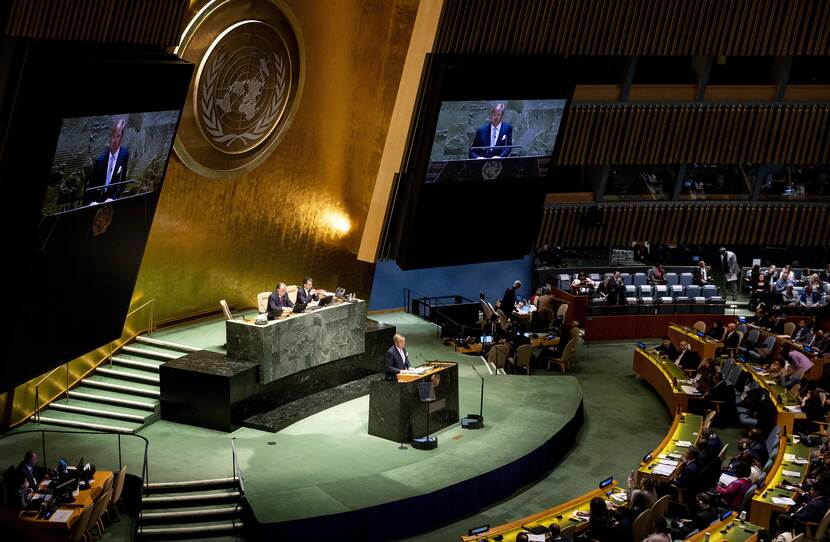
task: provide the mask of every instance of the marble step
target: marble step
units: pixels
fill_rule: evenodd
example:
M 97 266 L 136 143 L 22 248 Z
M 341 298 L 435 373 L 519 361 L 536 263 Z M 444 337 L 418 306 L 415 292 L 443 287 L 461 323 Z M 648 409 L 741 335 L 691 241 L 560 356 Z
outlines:
M 151 374 L 143 370 L 131 370 L 128 368 L 111 368 L 102 366 L 96 369 L 95 374 L 109 377 L 156 385 L 160 383 L 160 378 L 158 374 Z
M 112 356 L 112 364 L 150 372 L 158 373 L 160 365 L 159 363 L 150 362 L 118 356 Z
M 150 483 L 146 485 L 146 490 L 151 493 L 181 491 L 186 491 L 199 490 L 211 487 L 229 487 L 236 488 L 238 485 L 238 479 L 233 477 L 222 478 L 198 480 L 159 482 Z
M 185 539 L 190 538 L 197 538 L 216 534 L 236 532 L 242 530 L 244 525 L 241 519 L 235 519 L 226 521 L 181 525 L 144 527 L 143 525 L 138 528 L 137 535 L 142 538 L 149 538 L 164 537 Z
M 195 519 L 201 520 L 207 518 L 235 515 L 241 513 L 241 507 L 235 504 L 228 505 L 214 505 L 198 508 L 184 508 L 176 510 L 164 511 L 154 511 L 142 510 L 140 519 L 143 526 L 149 523 L 180 522 Z
M 168 361 L 182 357 L 183 354 L 179 353 L 170 353 L 148 348 L 144 348 L 128 345 L 121 348 L 121 352 L 137 355 L 144 357 Z
M 39 416 L 39 424 L 44 424 L 83 429 L 103 431 L 109 431 L 130 434 L 134 433 L 137 427 L 127 427 L 123 425 L 114 425 L 92 422 L 94 421 L 84 421 L 67 418 L 61 418 L 51 415 L 48 409 Z
M 178 506 L 191 506 L 200 504 L 238 500 L 241 496 L 241 492 L 237 490 L 223 491 L 217 491 L 213 490 L 205 493 L 196 493 L 192 492 L 173 494 L 150 495 L 142 498 L 142 509 L 147 510 L 156 507 L 161 507 L 168 508 Z
M 100 403 L 144 410 L 155 411 L 158 405 L 158 402 L 136 400 L 133 395 L 126 395 L 110 392 L 106 395 L 102 393 L 95 393 L 95 389 L 87 389 L 82 387 L 69 391 L 68 396 L 73 399 L 77 399 L 94 403 Z
M 112 382 L 116 379 L 106 379 L 95 376 L 83 379 L 81 383 L 85 386 L 113 391 L 128 394 L 154 398 L 160 398 L 160 392 L 158 388 L 151 389 L 134 384 L 129 385 L 125 385 L 121 379 L 116 382 Z
M 57 400 L 49 405 L 48 410 L 55 410 L 87 415 L 102 418 L 127 421 L 142 424 L 152 415 L 152 412 L 141 414 L 113 411 L 109 409 L 95 408 L 89 406 L 70 403 L 65 403 Z
M 151 346 L 188 353 L 195 352 L 201 350 L 200 348 L 151 337 L 142 335 L 137 337 L 136 338 L 136 342 Z

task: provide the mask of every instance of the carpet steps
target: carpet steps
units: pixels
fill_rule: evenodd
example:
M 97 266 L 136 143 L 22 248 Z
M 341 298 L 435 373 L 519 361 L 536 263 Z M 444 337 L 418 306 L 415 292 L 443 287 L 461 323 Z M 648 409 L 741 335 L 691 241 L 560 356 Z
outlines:
M 199 348 L 174 342 L 164 340 L 142 335 L 136 338 L 136 342 L 146 346 L 157 347 L 169 350 L 173 350 L 186 353 L 195 352 L 200 350 Z
M 112 361 L 113 365 L 131 368 L 158 374 L 161 363 L 154 361 L 143 361 L 144 358 L 140 359 L 131 358 L 120 356 L 113 356 Z
M 162 360 L 173 360 L 184 355 L 180 352 L 174 352 L 164 351 L 158 348 L 140 347 L 128 345 L 121 348 L 121 352 L 137 355 L 148 358 L 152 358 Z
M 95 374 L 126 380 L 150 384 L 159 384 L 159 374 L 152 374 L 145 370 L 126 367 L 100 367 L 96 370 Z

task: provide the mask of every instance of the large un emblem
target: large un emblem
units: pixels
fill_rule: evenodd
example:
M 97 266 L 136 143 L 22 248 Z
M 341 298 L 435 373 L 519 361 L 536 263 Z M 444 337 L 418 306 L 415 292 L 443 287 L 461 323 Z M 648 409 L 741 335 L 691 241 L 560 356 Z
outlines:
M 215 178 L 237 174 L 252 169 L 264 161 L 276 147 L 290 125 L 298 104 L 303 81 L 302 52 L 295 22 L 287 8 L 276 0 L 253 0 L 244 11 L 245 18 L 240 20 L 238 9 L 233 9 L 234 0 L 214 0 L 201 9 L 186 30 L 178 51 L 179 56 L 198 65 L 175 145 L 176 152 L 186 165 L 200 174 Z

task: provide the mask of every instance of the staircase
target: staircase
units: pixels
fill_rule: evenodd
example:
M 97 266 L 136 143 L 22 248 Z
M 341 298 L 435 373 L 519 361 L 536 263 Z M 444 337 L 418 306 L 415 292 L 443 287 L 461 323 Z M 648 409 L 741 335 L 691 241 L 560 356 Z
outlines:
M 161 364 L 199 349 L 155 339 L 149 337 L 139 336 L 136 341 L 124 346 L 112 358 L 112 363 L 104 363 L 75 387 L 69 391 L 66 398 L 55 400 L 40 412 L 40 424 L 81 429 L 113 431 L 123 433 L 134 433 L 156 421 L 159 416 L 159 368 Z
M 151 540 L 171 540 L 217 538 L 229 540 L 244 540 L 242 514 L 242 495 L 237 478 L 216 479 L 176 482 L 150 483 L 142 500 L 142 509 L 136 538 Z

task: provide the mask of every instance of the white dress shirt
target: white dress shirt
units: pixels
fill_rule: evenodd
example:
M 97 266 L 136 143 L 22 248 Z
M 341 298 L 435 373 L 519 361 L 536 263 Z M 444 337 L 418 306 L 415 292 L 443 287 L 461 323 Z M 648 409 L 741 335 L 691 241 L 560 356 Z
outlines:
M 396 346 L 396 348 L 400 355 L 403 362 L 403 367 L 408 369 L 407 365 L 406 356 L 404 352 L 401 348 Z
M 501 125 L 501 121 L 495 126 L 491 125 L 490 146 L 496 146 L 498 142 L 498 136 L 500 131 Z
M 114 153 L 110 153 L 109 156 L 106 176 L 105 187 L 110 185 L 117 161 L 118 155 L 120 147 Z

